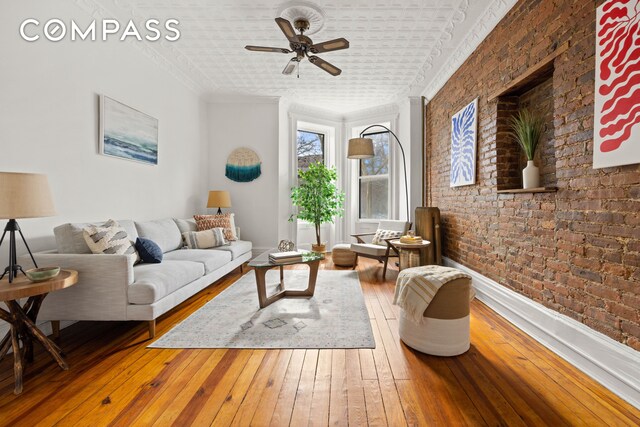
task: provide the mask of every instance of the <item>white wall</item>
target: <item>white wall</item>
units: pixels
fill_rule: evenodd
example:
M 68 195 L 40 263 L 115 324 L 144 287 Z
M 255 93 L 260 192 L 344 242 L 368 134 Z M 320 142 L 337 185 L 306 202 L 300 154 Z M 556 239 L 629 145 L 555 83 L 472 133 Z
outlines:
M 415 222 L 415 208 L 423 205 L 422 200 L 423 186 L 422 179 L 423 155 L 422 144 L 422 101 L 420 97 L 411 97 L 400 104 L 399 123 L 398 135 L 405 148 L 409 186 L 409 205 L 412 222 Z M 401 210 L 406 209 L 404 200 L 404 193 L 401 192 Z
M 250 97 L 235 97 L 230 99 L 221 98 L 210 103 L 208 113 L 209 137 L 209 190 L 228 190 L 231 196 L 232 208 L 227 211 L 236 213 L 236 224 L 241 227 L 241 238 L 253 241 L 254 253 L 276 246 L 278 242 L 278 191 L 279 161 L 279 102 L 278 98 Z M 227 158 L 234 149 L 242 147 L 252 148 L 262 160 L 262 175 L 254 181 L 246 183 L 235 182 L 225 177 L 225 167 Z M 199 209 L 204 213 L 206 208 Z
M 18 220 L 33 251 L 55 248 L 52 228 L 62 223 L 105 220 L 109 218 L 142 220 L 164 217 L 187 217 L 206 203 L 207 175 L 206 104 L 193 92 L 153 63 L 133 44 L 116 41 L 100 42 L 63 41 L 55 43 L 42 39 L 31 44 L 19 37 L 18 27 L 25 18 L 32 17 L 42 22 L 55 16 L 68 21 L 89 22 L 92 18 L 71 2 L 60 0 L 38 1 L 3 1 L 0 10 L 0 50 L 2 56 L 0 70 L 0 171 L 44 173 L 48 175 L 57 212 L 55 217 Z M 99 112 L 98 105 L 99 94 L 105 94 L 159 119 L 159 164 L 154 166 L 98 155 Z M 0 270 L 8 264 L 8 246 L 5 241 L 0 249 Z M 21 255 L 25 251 L 20 243 L 18 250 Z

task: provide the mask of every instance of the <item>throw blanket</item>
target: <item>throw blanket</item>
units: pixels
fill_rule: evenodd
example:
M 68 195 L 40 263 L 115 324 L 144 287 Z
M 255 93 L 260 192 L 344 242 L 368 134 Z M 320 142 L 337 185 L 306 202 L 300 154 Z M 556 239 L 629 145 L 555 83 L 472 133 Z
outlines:
M 403 309 L 407 317 L 416 323 L 422 323 L 423 314 L 439 289 L 445 284 L 459 278 L 466 278 L 471 279 L 471 276 L 457 269 L 435 265 L 430 265 L 406 269 L 400 272 L 397 280 L 393 304 L 397 305 Z M 471 300 L 475 294 L 472 289 L 471 296 Z

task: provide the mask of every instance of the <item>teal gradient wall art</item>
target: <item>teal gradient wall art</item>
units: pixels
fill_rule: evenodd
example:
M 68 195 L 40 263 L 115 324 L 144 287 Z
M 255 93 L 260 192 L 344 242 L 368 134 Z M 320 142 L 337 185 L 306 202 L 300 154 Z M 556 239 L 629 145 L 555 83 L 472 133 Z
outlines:
M 229 155 L 226 166 L 225 175 L 228 179 L 238 182 L 250 182 L 258 178 L 261 174 L 261 162 L 259 156 L 252 150 L 248 148 L 238 148 Z

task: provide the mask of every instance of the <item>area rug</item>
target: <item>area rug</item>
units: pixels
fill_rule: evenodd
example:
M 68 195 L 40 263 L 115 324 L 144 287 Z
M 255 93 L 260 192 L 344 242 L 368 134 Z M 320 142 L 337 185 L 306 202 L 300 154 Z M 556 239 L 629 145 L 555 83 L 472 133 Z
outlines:
M 259 308 L 254 271 L 249 272 L 216 297 L 150 345 L 153 348 L 253 348 L 268 349 L 323 348 L 375 348 L 375 343 L 357 272 L 353 271 L 335 271 L 319 270 L 314 297 L 308 298 L 284 298 L 263 309 Z M 306 289 L 309 270 L 285 270 L 285 285 L 287 289 Z M 279 270 L 275 269 L 267 272 L 267 296 L 275 292 L 279 281 Z

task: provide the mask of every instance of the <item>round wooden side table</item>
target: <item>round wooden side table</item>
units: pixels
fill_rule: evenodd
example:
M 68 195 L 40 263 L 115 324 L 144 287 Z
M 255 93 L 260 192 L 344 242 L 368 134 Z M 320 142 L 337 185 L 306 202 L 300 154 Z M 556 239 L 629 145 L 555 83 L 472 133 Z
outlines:
M 390 241 L 390 244 L 397 248 L 399 252 L 399 269 L 400 271 L 407 268 L 420 266 L 420 257 L 422 250 L 428 247 L 432 242 L 423 239 L 421 243 L 401 243 L 399 239 Z
M 37 316 L 43 300 L 48 293 L 66 288 L 75 285 L 78 279 L 78 273 L 74 270 L 62 270 L 55 278 L 40 282 L 32 282 L 24 276 L 16 277 L 11 284 L 7 279 L 0 280 L 0 301 L 6 302 L 9 312 L 0 307 L 0 318 L 11 325 L 11 329 L 0 342 L 0 361 L 12 347 L 14 362 L 14 375 L 15 381 L 14 394 L 21 394 L 23 387 L 23 372 L 25 361 L 33 362 L 33 341 L 37 340 L 44 347 L 63 370 L 67 370 L 68 366 L 63 358 L 61 348 L 47 337 L 36 325 Z M 23 298 L 28 298 L 25 304 L 21 306 L 18 301 Z

